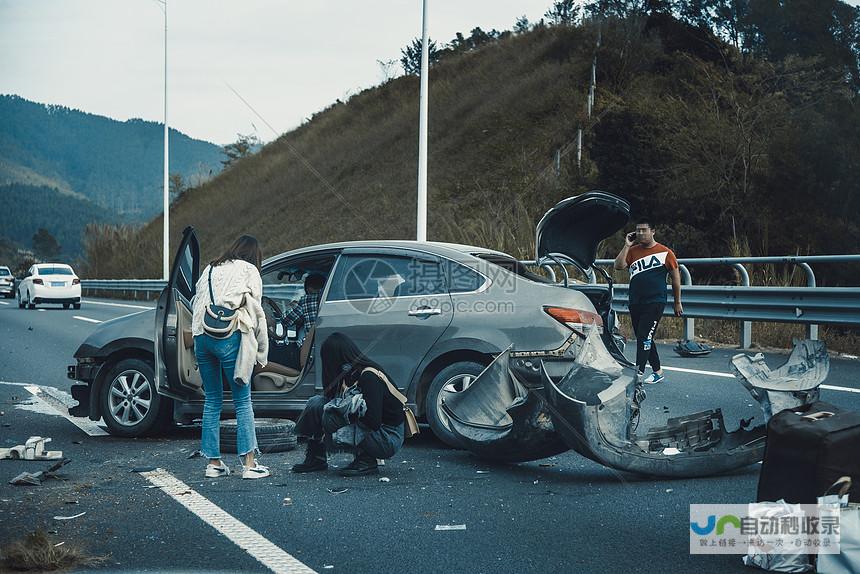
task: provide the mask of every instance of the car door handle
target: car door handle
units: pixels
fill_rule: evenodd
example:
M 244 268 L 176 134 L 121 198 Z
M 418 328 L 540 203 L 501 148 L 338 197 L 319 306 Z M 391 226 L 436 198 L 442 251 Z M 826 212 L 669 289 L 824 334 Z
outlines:
M 409 316 L 420 316 L 439 315 L 442 313 L 441 309 L 437 308 L 432 309 L 428 308 L 424 308 L 422 309 L 410 310 L 408 313 Z

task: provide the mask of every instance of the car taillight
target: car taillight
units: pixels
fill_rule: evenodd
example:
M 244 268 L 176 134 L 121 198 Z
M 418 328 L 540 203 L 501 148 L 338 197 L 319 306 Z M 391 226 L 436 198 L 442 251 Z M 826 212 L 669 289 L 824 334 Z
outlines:
M 546 306 L 544 311 L 558 321 L 570 328 L 575 330 L 580 331 L 586 326 L 596 326 L 601 329 L 603 325 L 603 320 L 598 314 L 588 311 L 569 308 Z
M 80 279 L 76 278 L 75 277 L 72 281 L 72 285 L 75 285 L 80 284 Z
M 37 278 L 33 280 L 33 282 L 34 284 L 43 285 L 44 283 L 42 279 Z

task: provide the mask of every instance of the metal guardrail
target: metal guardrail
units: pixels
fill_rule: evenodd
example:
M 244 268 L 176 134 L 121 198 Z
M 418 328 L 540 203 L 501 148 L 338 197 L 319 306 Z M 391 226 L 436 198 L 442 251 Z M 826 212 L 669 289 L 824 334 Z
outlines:
M 115 291 L 136 293 L 160 293 L 165 287 L 167 282 L 163 280 L 86 280 L 81 280 L 82 289 L 98 291 Z M 303 286 L 299 284 L 272 284 L 263 286 L 264 295 L 290 299 L 303 290 Z

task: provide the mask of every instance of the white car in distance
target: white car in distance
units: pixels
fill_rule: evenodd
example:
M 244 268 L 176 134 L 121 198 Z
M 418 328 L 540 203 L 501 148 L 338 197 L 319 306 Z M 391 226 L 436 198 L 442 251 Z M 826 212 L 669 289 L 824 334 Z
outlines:
M 0 266 L 0 295 L 6 298 L 10 298 L 14 297 L 14 277 L 8 266 Z
M 81 289 L 80 280 L 69 265 L 56 263 L 42 263 L 31 266 L 25 276 L 20 282 L 17 289 L 17 299 L 19 308 L 25 308 L 34 309 L 37 304 L 62 304 L 65 310 L 72 306 L 76 309 L 80 309 L 81 303 Z

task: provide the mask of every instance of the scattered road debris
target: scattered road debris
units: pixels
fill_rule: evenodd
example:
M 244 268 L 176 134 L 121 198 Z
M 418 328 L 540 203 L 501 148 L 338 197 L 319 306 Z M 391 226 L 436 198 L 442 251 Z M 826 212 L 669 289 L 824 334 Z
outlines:
M 327 491 L 332 494 L 341 494 L 347 492 L 349 489 L 345 487 L 339 487 L 335 488 L 328 488 Z
M 0 448 L 0 459 L 29 460 L 57 460 L 62 459 L 63 455 L 62 451 L 45 451 L 45 444 L 52 441 L 50 437 L 30 436 L 24 444 L 9 448 Z
M 390 482 L 390 478 L 386 477 L 380 477 L 379 480 L 379 482 L 386 483 Z
M 282 502 L 283 506 L 289 506 L 293 505 L 293 499 L 289 497 L 285 497 Z
M 70 516 L 54 516 L 53 519 L 63 521 L 75 519 L 80 517 L 86 514 L 86 511 Z
M 24 485 L 22 486 L 33 485 L 37 486 L 41 485 L 42 481 L 47 478 L 57 478 L 55 472 L 72 460 L 68 459 L 62 459 L 45 470 L 34 473 L 24 472 L 9 481 L 10 484 L 15 485 Z

